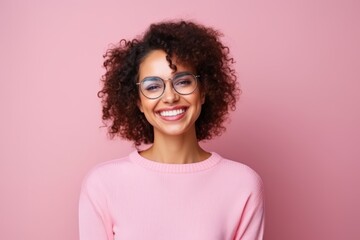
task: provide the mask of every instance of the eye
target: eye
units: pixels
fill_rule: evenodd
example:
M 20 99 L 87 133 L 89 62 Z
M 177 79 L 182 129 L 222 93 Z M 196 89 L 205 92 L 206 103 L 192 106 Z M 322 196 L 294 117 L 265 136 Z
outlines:
M 192 85 L 195 81 L 193 76 L 191 75 L 185 75 L 177 77 L 174 80 L 174 86 L 180 87 L 184 87 Z
M 158 91 L 162 89 L 163 87 L 163 83 L 161 79 L 155 78 L 145 78 L 142 82 L 142 84 L 141 85 L 143 90 L 148 91 Z
M 144 90 L 149 91 L 155 91 L 162 88 L 161 87 L 159 84 L 152 84 L 150 85 L 149 85 L 145 87 L 144 86 Z

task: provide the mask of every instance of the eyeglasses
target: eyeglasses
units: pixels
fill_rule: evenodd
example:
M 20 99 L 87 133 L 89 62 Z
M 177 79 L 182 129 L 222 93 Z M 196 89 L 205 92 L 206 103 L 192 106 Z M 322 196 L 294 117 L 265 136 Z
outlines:
M 180 72 L 175 74 L 172 78 L 165 80 L 159 77 L 154 76 L 146 77 L 137 84 L 140 88 L 141 93 L 147 98 L 152 99 L 156 99 L 162 96 L 165 90 L 165 81 L 171 81 L 173 89 L 180 95 L 188 95 L 192 93 L 196 90 L 197 86 L 197 78 L 200 76 L 187 72 Z

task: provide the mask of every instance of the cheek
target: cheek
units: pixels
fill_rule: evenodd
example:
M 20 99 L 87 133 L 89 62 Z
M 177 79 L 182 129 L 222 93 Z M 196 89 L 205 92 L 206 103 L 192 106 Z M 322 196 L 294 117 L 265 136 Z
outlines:
M 141 94 L 137 102 L 137 105 L 139 109 L 142 113 L 146 112 L 146 111 L 150 106 L 151 105 L 147 98 L 144 98 Z
M 156 101 L 150 100 L 146 98 L 142 97 L 140 97 L 139 101 L 138 99 L 138 104 L 137 104 L 140 111 L 146 115 L 146 113 L 152 112 L 155 108 L 156 104 Z
M 205 102 L 205 93 L 200 91 L 199 90 L 196 94 L 196 100 L 193 100 L 199 102 L 202 106 Z
M 200 115 L 202 110 L 202 105 L 204 104 L 205 98 L 199 94 L 198 95 L 191 100 L 191 101 L 193 105 L 196 108 L 197 116 L 196 115 L 197 119 Z

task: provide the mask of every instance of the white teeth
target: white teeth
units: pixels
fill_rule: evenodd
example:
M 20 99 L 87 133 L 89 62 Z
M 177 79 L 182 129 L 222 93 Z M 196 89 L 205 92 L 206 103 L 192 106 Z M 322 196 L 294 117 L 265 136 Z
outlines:
M 160 113 L 161 116 L 170 117 L 175 116 L 181 114 L 185 112 L 185 109 L 176 109 L 178 110 L 162 111 Z

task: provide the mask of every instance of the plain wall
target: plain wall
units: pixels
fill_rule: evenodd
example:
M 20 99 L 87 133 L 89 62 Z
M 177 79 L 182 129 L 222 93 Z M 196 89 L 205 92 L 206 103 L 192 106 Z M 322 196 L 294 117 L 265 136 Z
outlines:
M 262 176 L 266 190 L 266 240 L 360 239 L 359 217 L 360 187 L 360 126 L 360 49 L 360 2 L 355 0 L 281 0 L 213 1 L 199 0 L 168 1 L 163 0 L 143 1 L 98 1 L 0 0 L 0 103 L 1 109 L 0 132 L 0 239 L 59 240 L 78 238 L 77 214 L 78 196 L 82 179 L 88 170 L 97 163 L 126 155 L 133 150 L 131 143 L 120 140 L 107 140 L 105 128 L 101 128 L 101 106 L 96 94 L 100 87 L 100 78 L 103 73 L 102 56 L 111 43 L 116 43 L 122 38 L 131 38 L 142 33 L 149 24 L 160 20 L 178 18 L 192 19 L 221 30 L 225 35 L 223 41 L 231 48 L 243 93 L 227 127 L 228 131 L 221 137 L 204 144 L 208 150 L 216 151 L 225 157 L 248 164 Z

